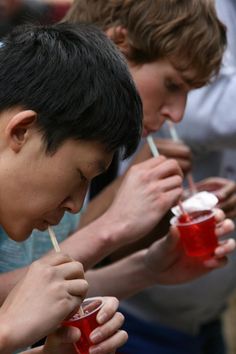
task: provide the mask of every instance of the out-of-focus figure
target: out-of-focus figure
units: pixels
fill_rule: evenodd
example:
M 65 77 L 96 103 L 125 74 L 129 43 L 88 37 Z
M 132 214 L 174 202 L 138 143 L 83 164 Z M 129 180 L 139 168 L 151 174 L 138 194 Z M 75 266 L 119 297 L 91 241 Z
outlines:
M 53 3 L 48 1 L 34 0 L 0 0 L 0 39 L 12 30 L 15 26 L 29 23 L 44 24 L 48 24 L 56 22 L 60 20 L 68 9 L 70 2 L 67 0 L 58 2 L 54 1 Z

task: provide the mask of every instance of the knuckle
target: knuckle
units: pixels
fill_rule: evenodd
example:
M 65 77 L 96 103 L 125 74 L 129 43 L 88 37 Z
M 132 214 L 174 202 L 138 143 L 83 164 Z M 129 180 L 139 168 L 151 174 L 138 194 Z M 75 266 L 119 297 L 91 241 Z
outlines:
M 79 274 L 84 275 L 84 268 L 82 263 L 75 261 L 73 262 L 75 263 L 78 273 L 81 273 Z

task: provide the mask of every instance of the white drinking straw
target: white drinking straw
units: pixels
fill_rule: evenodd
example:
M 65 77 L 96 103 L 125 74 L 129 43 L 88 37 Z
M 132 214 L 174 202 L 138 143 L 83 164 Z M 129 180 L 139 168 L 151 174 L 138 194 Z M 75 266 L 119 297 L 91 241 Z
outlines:
M 170 121 L 166 121 L 168 122 L 169 130 L 172 140 L 177 142 L 180 141 L 179 137 L 173 123 Z
M 159 153 L 156 145 L 152 136 L 150 135 L 148 136 L 146 137 L 148 138 L 146 138 L 150 149 L 152 153 L 153 157 L 155 157 L 159 156 Z
M 52 244 L 54 248 L 55 252 L 57 252 L 57 253 L 61 251 L 59 245 L 55 234 L 51 226 L 48 226 L 48 230 Z
M 150 135 L 146 137 L 148 144 L 152 153 L 153 157 L 155 157 L 159 156 L 159 153 L 156 145 L 152 136 Z M 182 213 L 183 214 L 187 216 L 189 215 L 185 212 L 185 211 L 181 202 L 180 200 L 178 203 L 178 204 Z
M 56 253 L 61 252 L 56 236 L 54 231 L 51 226 L 48 226 L 48 230 L 52 244 Z M 79 307 L 79 311 L 78 309 L 79 314 L 81 317 L 84 316 L 84 312 L 82 307 Z
M 182 140 L 179 137 L 174 125 L 171 121 L 167 121 L 169 128 L 169 130 L 171 137 L 173 141 L 179 142 Z M 186 177 L 189 185 L 190 190 L 192 193 L 193 194 L 197 193 L 197 190 L 196 185 L 193 178 L 192 174 L 189 172 Z

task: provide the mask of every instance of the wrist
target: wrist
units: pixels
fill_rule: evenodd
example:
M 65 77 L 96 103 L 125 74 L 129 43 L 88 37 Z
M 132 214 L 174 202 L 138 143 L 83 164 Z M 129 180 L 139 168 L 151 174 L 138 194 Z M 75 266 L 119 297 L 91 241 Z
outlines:
M 103 216 L 99 220 L 101 227 L 97 229 L 101 230 L 100 236 L 100 239 L 109 252 L 108 253 L 108 254 L 125 245 L 130 242 L 129 241 L 129 225 L 123 220 L 117 216 L 118 217 L 113 217 L 109 211 L 105 213 L 104 212 Z

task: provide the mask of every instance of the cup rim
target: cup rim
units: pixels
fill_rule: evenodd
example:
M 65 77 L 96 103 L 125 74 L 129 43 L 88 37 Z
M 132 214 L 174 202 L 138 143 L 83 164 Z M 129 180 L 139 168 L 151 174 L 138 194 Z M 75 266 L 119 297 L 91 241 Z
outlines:
M 170 224 L 173 226 L 183 226 L 181 227 L 189 226 L 193 224 L 193 222 L 192 221 L 186 222 L 179 222 L 177 221 L 179 217 L 180 216 L 173 216 L 170 220 Z M 208 210 L 206 209 L 201 211 L 208 211 L 209 213 L 210 214 L 203 215 L 200 221 L 194 223 L 195 224 L 199 224 L 205 221 L 213 216 L 214 216 L 215 213 L 214 210 Z M 200 210 L 199 212 L 201 212 Z
M 68 320 L 72 322 L 75 321 L 77 321 L 81 319 L 83 319 L 93 314 L 94 312 L 99 311 L 104 304 L 104 298 L 100 296 L 96 296 L 98 297 L 93 297 L 85 298 L 81 304 L 81 305 L 86 302 L 89 301 L 93 302 L 91 301 L 95 300 L 93 301 L 99 300 L 101 301 L 100 305 L 96 308 L 87 314 L 85 314 L 74 320 L 73 321 L 73 317 Z

